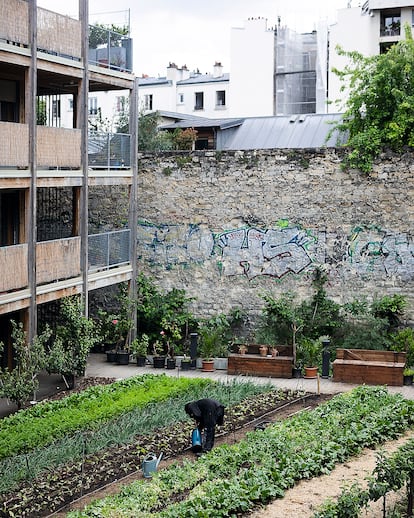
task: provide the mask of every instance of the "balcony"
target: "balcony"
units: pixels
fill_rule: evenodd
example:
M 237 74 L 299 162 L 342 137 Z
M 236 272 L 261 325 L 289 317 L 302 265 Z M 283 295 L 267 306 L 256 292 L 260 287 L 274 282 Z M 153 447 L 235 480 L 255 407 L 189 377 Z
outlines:
M 37 27 L 38 51 L 48 54 L 81 62 L 81 22 L 77 19 L 38 7 L 37 12 Z M 89 63 L 113 70 L 132 72 L 132 39 L 125 35 L 114 32 L 98 26 L 91 26 L 90 37 Z M 29 48 L 29 2 L 21 0 L 0 0 L 0 41 L 26 48 Z
M 38 46 L 38 50 L 55 55 L 66 57 L 80 61 L 81 57 L 81 21 L 38 7 L 37 12 L 38 24 L 37 28 Z M 9 43 L 23 47 L 29 47 L 29 41 L 28 23 L 29 15 L 29 2 L 20 0 L 0 0 L 0 17 L 2 22 L 0 28 L 0 39 Z
M 37 126 L 37 169 L 81 169 L 81 131 L 77 129 L 56 128 L 45 126 Z M 94 133 L 89 134 L 88 154 L 89 166 L 94 169 L 129 169 L 131 165 L 130 160 L 130 149 L 131 135 L 118 133 L 114 134 Z M 28 125 L 16 123 L 0 122 L 0 167 L 12 169 L 27 169 L 29 165 L 29 134 Z
M 36 270 L 38 286 L 81 276 L 80 259 L 80 236 L 66 239 L 59 239 L 37 243 L 36 250 Z M 130 229 L 115 231 L 88 236 L 89 262 L 89 273 L 107 270 L 128 264 L 130 260 Z M 0 271 L 4 272 L 0 279 L 0 293 L 22 290 L 28 287 L 28 243 L 16 245 L 0 247 Z
M 90 26 L 89 41 L 89 63 L 102 67 L 125 72 L 132 72 L 132 39 L 122 34 L 106 29 L 99 25 Z

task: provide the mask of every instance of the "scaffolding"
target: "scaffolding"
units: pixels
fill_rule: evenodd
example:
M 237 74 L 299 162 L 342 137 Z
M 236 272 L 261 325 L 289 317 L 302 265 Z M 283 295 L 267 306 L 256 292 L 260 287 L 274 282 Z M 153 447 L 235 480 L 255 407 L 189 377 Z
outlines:
M 300 34 L 290 30 L 286 27 L 278 27 L 275 40 L 275 49 L 276 63 L 274 76 L 275 88 L 275 109 L 276 115 L 286 115 L 312 113 L 316 113 L 316 70 L 317 48 L 317 36 L 316 32 Z

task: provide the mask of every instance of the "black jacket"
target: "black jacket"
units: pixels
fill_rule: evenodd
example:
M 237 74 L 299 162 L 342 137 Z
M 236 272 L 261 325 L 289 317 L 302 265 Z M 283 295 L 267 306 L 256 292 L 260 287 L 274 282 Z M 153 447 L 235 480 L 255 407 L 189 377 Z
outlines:
M 185 404 L 185 412 L 192 418 L 196 420 L 200 428 L 213 427 L 217 424 L 222 426 L 224 417 L 224 406 L 219 402 L 213 399 L 207 398 Z

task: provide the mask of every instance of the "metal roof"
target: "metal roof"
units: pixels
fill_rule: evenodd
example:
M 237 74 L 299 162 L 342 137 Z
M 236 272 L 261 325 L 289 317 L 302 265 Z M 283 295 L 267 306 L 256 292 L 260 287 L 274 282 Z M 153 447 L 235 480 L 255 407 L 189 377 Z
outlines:
M 246 118 L 241 126 L 227 138 L 223 136 L 222 149 L 231 150 L 266 149 L 281 148 L 307 148 L 334 147 L 338 145 L 338 132 L 334 132 L 332 136 L 326 141 L 328 134 L 332 127 L 332 123 L 336 123 L 341 120 L 343 114 L 308 114 L 304 115 Z
M 139 78 L 138 79 L 138 85 L 141 86 L 150 86 L 167 85 L 171 85 L 172 81 L 167 79 L 166 77 L 160 77 L 156 78 L 152 77 L 141 77 Z
M 198 74 L 194 76 L 190 76 L 189 78 L 183 80 L 177 81 L 177 85 L 199 84 L 202 83 L 226 82 L 229 82 L 230 77 L 229 73 L 225 73 L 220 76 L 215 76 L 211 74 Z
M 173 123 L 160 125 L 160 129 L 164 129 L 187 128 L 218 128 L 222 130 L 233 127 L 242 125 L 244 121 L 244 118 L 226 119 L 219 119 L 197 118 L 193 118 L 195 119 L 179 120 Z

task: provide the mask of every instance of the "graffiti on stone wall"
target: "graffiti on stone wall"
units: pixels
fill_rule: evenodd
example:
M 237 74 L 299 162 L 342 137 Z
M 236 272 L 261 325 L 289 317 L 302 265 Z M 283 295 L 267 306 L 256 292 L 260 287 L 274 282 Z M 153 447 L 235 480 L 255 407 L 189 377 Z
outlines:
M 410 236 L 405 233 L 391 233 L 376 227 L 358 227 L 353 230 L 349 240 L 348 251 L 349 260 L 353 269 L 362 274 L 386 275 L 386 277 L 398 277 L 403 280 L 407 281 L 414 278 L 414 249 L 412 236 Z
M 215 261 L 222 276 L 244 276 L 250 280 L 261 275 L 282 279 L 289 274 L 298 275 L 308 270 L 316 263 L 327 263 L 336 269 L 342 267 L 350 274 L 354 273 L 363 277 L 379 276 L 394 277 L 407 281 L 414 278 L 414 248 L 412 236 L 402 233 L 394 233 L 371 227 L 357 227 L 348 235 L 338 232 L 327 235 L 325 231 L 316 232 L 287 224 L 268 229 L 259 229 L 251 227 L 230 230 L 215 234 L 204 225 L 155 225 L 148 223 L 138 224 L 138 244 L 139 258 L 153 266 L 157 265 L 167 269 L 177 266 L 187 267 L 193 264 L 203 264 L 208 261 Z
M 187 266 L 191 263 L 200 263 L 206 261 L 211 255 L 214 244 L 214 238 L 212 232 L 200 225 L 155 225 L 144 223 L 139 223 L 137 232 L 138 254 L 139 258 L 153 265 L 163 266 L 168 269 L 178 265 Z
M 221 252 L 221 263 L 222 273 L 227 276 L 244 275 L 250 279 L 263 275 L 275 277 L 280 279 L 289 273 L 299 274 L 312 264 L 312 260 L 309 251 L 310 246 L 315 242 L 314 238 L 305 231 L 297 227 L 289 227 L 285 228 L 261 230 L 253 228 L 237 229 L 222 233 L 216 238 L 216 246 Z
M 289 273 L 299 274 L 312 264 L 312 260 L 309 249 L 316 240 L 309 232 L 297 227 L 290 227 L 262 230 L 251 227 L 226 231 L 215 235 L 209 230 L 198 225 L 181 226 L 177 225 L 162 225 L 138 224 L 138 248 L 140 258 L 153 265 L 163 266 L 168 269 L 176 265 L 187 266 L 193 263 L 201 263 L 213 258 L 217 261 L 222 275 L 227 276 L 243 275 L 250 279 L 262 275 L 266 275 L 281 278 Z

